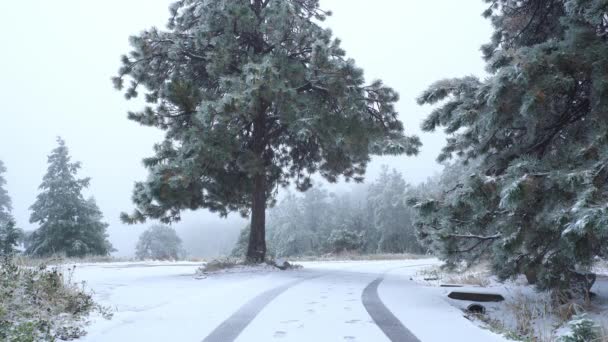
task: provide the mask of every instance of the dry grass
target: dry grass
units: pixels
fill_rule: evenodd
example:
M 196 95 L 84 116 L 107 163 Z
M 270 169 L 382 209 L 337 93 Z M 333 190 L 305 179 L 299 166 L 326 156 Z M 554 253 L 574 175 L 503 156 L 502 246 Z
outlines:
M 371 261 L 400 260 L 412 260 L 425 259 L 431 257 L 427 255 L 406 254 L 362 254 L 354 252 L 343 252 L 345 253 L 333 254 L 327 254 L 319 256 L 307 256 L 288 258 L 289 260 L 298 261 Z
M 19 256 L 15 257 L 14 262 L 17 266 L 28 267 L 52 266 L 79 263 L 99 263 L 122 262 L 135 261 L 131 258 L 119 258 L 108 256 L 92 256 L 81 258 L 70 258 L 59 255 L 43 258 L 37 258 L 26 256 Z
M 466 272 L 462 274 L 449 274 L 444 277 L 444 282 L 452 284 L 469 285 L 484 287 L 490 285 L 489 273 L 483 272 Z
M 597 320 L 600 330 L 600 341 L 598 342 L 608 342 L 608 318 L 605 318 Z
M 107 263 L 130 262 L 138 262 L 143 261 L 133 258 L 107 256 L 89 256 L 82 258 L 70 258 L 60 255 L 42 258 L 38 258 L 20 255 L 14 258 L 14 263 L 19 266 L 26 267 L 55 266 L 74 264 L 80 264 L 84 263 L 88 264 Z M 201 263 L 209 261 L 209 259 L 196 257 L 188 258 L 180 260 L 175 260 L 177 261 L 196 262 Z
M 234 258 L 219 258 L 221 259 L 216 259 L 208 262 L 199 268 L 199 273 L 206 273 L 217 272 L 223 270 L 234 268 L 240 266 L 245 265 L 244 261 L 240 259 Z
M 548 342 L 555 341 L 554 333 L 557 328 L 566 326 L 575 316 L 588 312 L 591 308 L 589 303 L 572 301 L 563 304 L 548 292 L 525 294 L 519 291 L 512 298 L 505 302 L 507 314 L 514 319 L 514 323 L 508 324 L 507 318 L 503 318 L 502 324 L 506 335 L 520 340 L 538 342 Z M 600 320 L 594 319 L 600 328 L 601 336 L 599 340 L 592 342 L 608 342 L 608 319 Z
M 418 272 L 418 276 L 422 277 L 424 280 L 446 284 L 450 284 L 467 285 L 485 287 L 491 284 L 491 276 L 488 265 L 484 264 L 475 266 L 451 271 L 442 269 L 438 266 L 431 267 Z
M 528 295 L 518 292 L 511 301 L 506 302 L 506 306 L 515 320 L 515 327 L 510 327 L 513 334 L 531 341 L 550 341 L 552 334 L 551 325 L 543 324 L 554 320 L 555 308 L 549 294 L 545 295 L 538 293 L 532 295 Z

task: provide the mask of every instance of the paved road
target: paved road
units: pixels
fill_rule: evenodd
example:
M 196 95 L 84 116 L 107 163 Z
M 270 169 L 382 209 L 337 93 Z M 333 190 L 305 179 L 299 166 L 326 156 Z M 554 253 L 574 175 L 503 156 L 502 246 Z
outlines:
M 269 303 L 281 294 L 297 284 L 298 284 L 312 277 L 308 277 L 299 279 L 278 287 L 268 290 L 251 300 L 211 332 L 202 342 L 225 342 L 234 341 L 242 332 Z
M 310 275 L 264 292 L 247 303 L 210 333 L 202 342 L 231 342 L 236 340 L 247 327 L 258 315 L 265 307 L 280 295 L 291 288 L 305 281 L 325 276 L 329 276 L 344 273 L 339 271 Z M 383 277 L 374 280 L 366 286 L 362 293 L 361 298 L 362 303 L 375 324 L 378 326 L 390 341 L 395 342 L 420 342 L 420 340 L 409 330 L 402 323 L 384 304 L 380 298 L 378 292 L 378 286 L 383 281 Z
M 111 307 L 115 313 L 111 321 L 96 317 L 86 329 L 89 333 L 81 341 L 94 342 L 117 341 L 140 341 L 267 342 L 378 342 L 389 341 L 410 342 L 445 341 L 448 335 L 450 341 L 504 341 L 495 335 L 480 329 L 461 316 L 462 312 L 448 304 L 442 289 L 422 287 L 409 278 L 434 260 L 403 260 L 399 261 L 368 261 L 304 263 L 304 270 L 277 272 L 247 270 L 210 276 L 204 279 L 195 279 L 196 264 L 124 263 L 89 265 L 78 265 L 74 281 L 86 280 L 98 303 Z M 446 329 L 436 329 L 431 322 L 432 317 L 450 324 Z
M 420 340 L 408 329 L 402 323 L 384 304 L 380 298 L 378 292 L 378 287 L 385 278 L 382 277 L 375 280 L 366 287 L 362 295 L 362 301 L 367 311 L 378 326 L 392 342 L 420 342 Z

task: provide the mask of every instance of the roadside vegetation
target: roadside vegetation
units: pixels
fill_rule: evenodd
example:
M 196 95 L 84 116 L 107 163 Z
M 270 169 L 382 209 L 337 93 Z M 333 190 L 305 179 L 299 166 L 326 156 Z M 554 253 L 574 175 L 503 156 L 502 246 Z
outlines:
M 565 298 L 556 296 L 554 291 L 539 291 L 529 284 L 524 275 L 503 282 L 492 274 L 489 263 L 483 263 L 470 267 L 462 264 L 455 268 L 448 268 L 440 266 L 433 266 L 419 271 L 414 280 L 429 286 L 446 286 L 447 293 L 452 290 L 477 291 L 504 295 L 505 301 L 498 303 L 481 303 L 487 310 L 482 313 L 469 311 L 467 306 L 473 302 L 448 299 L 451 304 L 463 310 L 465 316 L 483 327 L 516 341 L 542 342 L 585 341 L 608 342 L 608 303 L 605 296 L 608 292 L 608 282 L 605 278 L 608 274 L 608 269 L 604 269 L 605 262 L 598 259 L 596 269 L 606 273 L 599 273 L 599 279 L 592 296 L 588 298 L 574 297 Z
M 90 314 L 98 313 L 109 320 L 112 315 L 110 310 L 95 303 L 91 293 L 87 291 L 84 284 L 78 284 L 72 281 L 71 276 L 74 268 L 63 269 L 57 266 L 51 267 L 42 266 L 34 267 L 26 267 L 18 266 L 9 258 L 3 258 L 0 268 L 0 341 L 15 342 L 70 340 L 76 339 L 85 335 L 85 324 Z

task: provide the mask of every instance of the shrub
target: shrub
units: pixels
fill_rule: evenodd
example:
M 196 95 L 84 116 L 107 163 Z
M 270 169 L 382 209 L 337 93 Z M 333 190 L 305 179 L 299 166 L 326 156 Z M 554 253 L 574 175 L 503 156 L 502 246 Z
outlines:
M 569 334 L 561 337 L 559 341 L 562 342 L 585 342 L 600 341 L 600 327 L 592 320 L 588 318 L 584 315 L 580 315 L 574 317 L 568 324 L 571 330 Z
M 0 340 L 11 342 L 70 340 L 82 337 L 85 333 L 82 327 L 85 319 L 91 312 L 98 312 L 108 319 L 111 317 L 107 309 L 98 305 L 93 301 L 92 296 L 81 287 L 71 281 L 71 275 L 74 269 L 68 269 L 67 278 L 57 267 L 48 269 L 45 265 L 35 268 L 16 266 L 10 259 L 5 258 L 0 265 Z
M 332 251 L 337 253 L 356 250 L 360 248 L 363 243 L 361 234 L 345 229 L 337 229 L 332 231 L 328 240 L 328 243 Z
M 182 242 L 174 229 L 164 225 L 154 225 L 142 233 L 136 247 L 136 257 L 140 259 L 171 260 L 178 260 L 182 255 Z

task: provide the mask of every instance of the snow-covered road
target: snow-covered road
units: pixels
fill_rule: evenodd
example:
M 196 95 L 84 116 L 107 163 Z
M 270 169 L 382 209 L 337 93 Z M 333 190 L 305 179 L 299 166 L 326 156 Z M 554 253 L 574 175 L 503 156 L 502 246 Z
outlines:
M 74 276 L 76 281 L 85 280 L 100 304 L 110 306 L 115 312 L 113 319 L 108 321 L 96 316 L 88 328 L 89 334 L 81 341 L 219 341 L 223 342 L 236 341 L 304 341 L 308 342 L 361 341 L 505 341 L 501 337 L 479 328 L 463 317 L 462 312 L 445 301 L 445 289 L 420 286 L 409 279 L 423 267 L 437 262 L 433 260 L 405 260 L 399 261 L 304 262 L 304 268 L 296 271 L 253 271 L 219 274 L 196 280 L 193 274 L 199 265 L 194 263 L 122 263 L 78 265 Z

